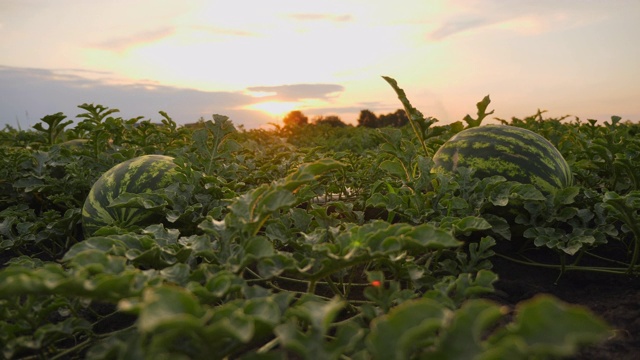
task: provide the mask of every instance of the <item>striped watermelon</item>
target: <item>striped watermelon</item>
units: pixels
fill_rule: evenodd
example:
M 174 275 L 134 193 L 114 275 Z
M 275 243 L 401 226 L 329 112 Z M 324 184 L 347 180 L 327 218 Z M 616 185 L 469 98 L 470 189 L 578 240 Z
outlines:
M 569 166 L 559 151 L 548 141 L 543 137 L 529 130 L 507 125 L 487 125 L 463 130 L 454 136 L 441 146 L 434 156 L 434 166 L 433 171 L 454 171 L 459 167 L 474 168 L 476 177 L 484 177 L 496 175 L 504 176 L 507 180 L 516 181 L 526 184 L 532 184 L 545 193 L 552 193 L 557 189 L 572 185 L 573 180 L 572 173 Z
M 172 157 L 159 155 L 145 155 L 120 163 L 103 174 L 95 183 L 85 201 L 82 211 L 82 218 L 83 228 L 86 236 L 90 236 L 102 226 L 111 225 L 126 227 L 133 225 L 148 225 L 162 221 L 153 211 L 141 208 L 109 208 L 110 203 L 120 195 L 126 192 L 136 194 L 153 191 L 170 185 L 175 174 L 175 165 Z

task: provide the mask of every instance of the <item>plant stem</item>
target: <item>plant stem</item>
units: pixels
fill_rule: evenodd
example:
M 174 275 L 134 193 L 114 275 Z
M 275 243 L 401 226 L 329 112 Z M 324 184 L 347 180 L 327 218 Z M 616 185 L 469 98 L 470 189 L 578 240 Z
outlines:
M 315 295 L 316 284 L 316 280 L 314 279 L 313 279 L 308 283 L 307 292 L 308 293 L 310 293 Z
M 566 271 L 572 270 L 573 271 L 588 271 L 622 275 L 628 274 L 628 270 L 624 268 L 597 267 L 578 266 L 568 265 L 567 267 L 565 264 L 564 269 Z M 525 265 L 554 269 L 562 270 L 562 265 L 547 264 L 539 263 L 532 261 L 525 261 L 516 259 L 511 257 L 496 253 L 495 255 L 513 262 Z
M 421 145 L 426 156 L 430 158 L 431 156 L 427 147 L 420 126 L 416 123 L 420 120 L 424 120 L 424 119 L 421 113 L 411 105 L 403 89 L 399 88 L 397 84 L 397 81 L 389 77 L 383 76 L 383 79 L 389 83 L 396 93 L 399 99 L 402 103 L 412 128 L 415 134 Z
M 633 217 L 635 210 L 631 209 L 626 206 L 624 206 L 622 201 L 607 201 L 607 203 L 614 207 L 618 213 L 616 217 L 625 223 L 631 231 L 634 237 L 633 240 L 633 249 L 632 258 L 628 268 L 627 272 L 630 273 L 636 265 L 638 261 L 640 254 L 640 227 Z

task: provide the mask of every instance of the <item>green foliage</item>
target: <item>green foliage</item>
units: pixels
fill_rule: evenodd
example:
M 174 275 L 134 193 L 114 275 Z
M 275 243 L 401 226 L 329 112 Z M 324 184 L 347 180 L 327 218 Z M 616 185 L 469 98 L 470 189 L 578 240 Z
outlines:
M 599 342 L 608 332 L 607 325 L 587 311 L 544 295 L 519 304 L 512 310 L 486 299 L 498 277 L 491 269 L 495 255 L 536 266 L 554 267 L 561 271 L 584 270 L 637 275 L 638 246 L 637 141 L 638 126 L 614 120 L 602 126 L 577 121 L 567 124 L 535 117 L 512 123 L 545 135 L 566 157 L 577 180 L 575 186 L 550 194 L 499 176 L 480 178 L 464 167 L 451 174 L 432 174 L 432 154 L 449 138 L 463 129 L 462 122 L 441 127 L 412 107 L 393 79 L 387 79 L 403 102 L 411 126 L 398 128 L 335 127 L 320 125 L 245 131 L 237 129 L 227 117 L 218 114 L 194 127 L 180 127 L 163 111 L 160 121 L 116 118 L 118 110 L 86 103 L 71 130 L 61 114 L 53 115 L 32 131 L 3 130 L 0 149 L 0 340 L 3 358 L 183 358 L 306 359 L 429 358 L 455 359 L 536 358 L 571 356 L 580 346 Z M 176 181 L 150 194 L 120 197 L 113 205 L 150 207 L 164 218 L 156 224 L 129 228 L 105 227 L 85 239 L 79 212 L 93 182 L 114 165 L 148 153 L 175 157 Z M 609 260 L 604 254 L 616 243 L 628 250 L 622 256 Z M 478 124 L 487 114 L 488 98 L 478 105 Z M 542 250 L 554 254 L 543 262 L 530 259 Z M 508 242 L 518 249 L 504 255 L 497 248 Z
M 495 331 L 495 326 L 506 314 L 505 309 L 494 303 L 484 300 L 470 300 L 454 311 L 444 308 L 440 303 L 428 298 L 406 302 L 396 307 L 388 314 L 378 318 L 373 322 L 371 331 L 367 338 L 367 345 L 375 359 L 398 359 L 421 358 L 456 359 L 549 358 L 555 356 L 566 356 L 572 354 L 580 344 L 602 338 L 606 334 L 607 328 L 602 322 L 589 316 L 588 312 L 579 308 L 568 308 L 549 296 L 539 296 L 531 300 L 521 303 L 516 310 L 516 316 L 505 326 Z
M 467 123 L 467 128 L 477 127 L 481 125 L 482 121 L 488 116 L 494 113 L 494 110 L 490 111 L 491 112 L 486 112 L 487 108 L 491 101 L 489 94 L 481 101 L 476 104 L 477 110 L 477 118 L 473 119 L 470 115 L 466 115 L 463 120 Z
M 409 121 L 416 137 L 421 144 L 426 156 L 430 157 L 432 155 L 428 150 L 425 141 L 427 137 L 425 133 L 437 120 L 431 118 L 425 119 L 422 113 L 411 105 L 403 89 L 399 88 L 395 79 L 383 76 L 383 79 L 393 88 L 404 107 L 409 119 Z
M 48 145 L 52 145 L 58 141 L 60 137 L 64 134 L 64 128 L 74 122 L 70 120 L 62 122 L 67 117 L 61 113 L 59 113 L 52 115 L 47 115 L 40 120 L 49 126 L 45 129 L 41 123 L 37 123 L 32 127 L 45 135 L 46 143 Z

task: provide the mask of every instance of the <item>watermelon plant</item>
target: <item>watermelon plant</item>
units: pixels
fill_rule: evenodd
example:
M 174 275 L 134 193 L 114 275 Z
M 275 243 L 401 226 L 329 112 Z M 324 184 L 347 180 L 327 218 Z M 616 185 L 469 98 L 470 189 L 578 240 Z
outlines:
M 637 126 L 619 122 L 603 131 L 597 125 L 541 119 L 512 122 L 508 125 L 531 129 L 549 139 L 562 154 L 577 179 L 549 195 L 505 176 L 482 177 L 465 166 L 450 172 L 435 172 L 434 153 L 463 129 L 462 122 L 436 127 L 437 120 L 413 112 L 409 127 L 371 130 L 363 127 L 334 128 L 311 125 L 294 129 L 239 130 L 224 115 L 189 126 L 179 126 L 161 111 L 161 122 L 116 117 L 117 110 L 83 103 L 75 128 L 65 124 L 52 133 L 7 129 L 1 133 L 0 160 L 0 343 L 2 358 L 236 358 L 245 359 L 506 358 L 554 358 L 576 355 L 585 345 L 624 341 L 614 334 L 633 330 L 614 322 L 616 332 L 592 311 L 548 295 L 524 296 L 505 286 L 511 278 L 538 272 L 500 272 L 503 259 L 539 269 L 589 271 L 627 276 L 640 274 L 637 243 L 638 195 L 633 190 Z M 527 226 L 530 250 L 501 254 L 497 247 L 515 225 Z M 515 219 L 498 218 L 486 212 L 487 207 L 509 205 L 516 199 L 522 210 Z M 573 151 L 611 140 L 630 144 L 611 149 L 612 153 Z M 565 255 L 544 263 L 529 253 L 543 247 Z M 478 104 L 478 119 L 465 118 L 468 124 L 477 124 L 490 113 L 488 96 Z M 616 161 L 610 174 L 598 167 L 605 155 Z M 558 283 L 557 289 L 572 286 L 574 278 Z M 84 145 L 68 146 L 62 142 L 74 139 Z M 556 273 L 545 280 L 553 285 Z
M 123 162 L 106 171 L 93 185 L 84 203 L 82 210 L 82 225 L 86 236 L 90 236 L 103 226 L 114 226 L 125 228 L 132 226 L 142 227 L 163 220 L 155 210 L 162 208 L 163 202 L 161 195 L 154 192 L 171 184 L 175 179 L 175 165 L 172 157 L 161 155 L 144 155 Z

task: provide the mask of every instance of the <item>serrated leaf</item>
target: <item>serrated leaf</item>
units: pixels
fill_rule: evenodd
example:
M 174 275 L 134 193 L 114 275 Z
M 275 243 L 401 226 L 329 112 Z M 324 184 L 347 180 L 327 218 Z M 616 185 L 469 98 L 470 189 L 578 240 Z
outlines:
M 502 177 L 503 181 L 499 183 L 492 187 L 488 195 L 488 198 L 491 203 L 496 206 L 506 206 L 508 203 L 512 188 L 514 187 L 514 183 L 510 182 L 506 182 L 506 178 Z
M 113 199 L 107 207 L 110 208 L 141 208 L 149 210 L 153 210 L 162 208 L 168 205 L 168 203 L 164 197 L 158 194 L 150 193 L 139 193 L 135 194 L 131 193 L 122 193 L 117 198 Z
M 286 190 L 276 190 L 267 192 L 264 197 L 259 200 L 259 206 L 262 208 L 261 211 L 270 212 L 283 208 L 290 207 L 296 203 L 296 198 L 290 191 Z
M 279 275 L 286 270 L 291 270 L 296 269 L 296 265 L 295 260 L 282 254 L 276 254 L 273 256 L 262 258 L 258 261 L 257 265 L 257 269 L 260 276 L 264 278 L 270 278 Z
M 164 286 L 155 288 L 148 288 L 144 291 L 140 308 L 140 314 L 137 323 L 140 331 L 150 333 L 167 323 L 178 325 L 181 322 L 198 322 L 204 313 L 197 299 L 193 295 L 182 288 Z
M 502 308 L 496 304 L 485 300 L 470 300 L 454 313 L 450 322 L 441 332 L 433 352 L 427 352 L 427 358 L 447 360 L 461 360 L 474 359 L 481 355 L 485 350 L 484 337 L 493 325 L 506 313 L 506 309 Z
M 244 247 L 245 252 L 247 256 L 252 256 L 255 258 L 259 258 L 268 257 L 273 255 L 275 251 L 271 242 L 267 238 L 258 236 L 252 238 L 248 241 Z
M 532 299 L 518 304 L 514 321 L 509 327 L 500 331 L 488 339 L 490 346 L 500 346 L 506 342 L 521 341 L 526 348 L 526 353 L 539 356 L 568 356 L 574 353 L 580 344 L 593 343 L 602 340 L 609 335 L 610 328 L 600 319 L 588 310 L 579 306 L 569 305 L 558 300 L 549 295 L 538 295 Z
M 537 189 L 534 185 L 528 184 L 516 184 L 512 188 L 511 196 L 515 196 L 524 200 L 545 200 L 545 197 L 540 190 Z
M 392 175 L 404 180 L 408 180 L 408 175 L 402 163 L 397 159 L 392 160 L 386 160 L 379 164 L 381 169 L 388 172 Z
M 423 224 L 412 228 L 412 229 L 405 233 L 405 238 L 409 239 L 410 241 L 415 242 L 429 249 L 440 249 L 456 247 L 462 245 L 463 243 L 455 238 L 451 233 L 434 227 L 428 224 Z
M 557 205 L 564 205 L 573 204 L 575 197 L 580 193 L 580 188 L 575 186 L 571 186 L 573 187 L 568 187 L 560 189 L 554 194 L 554 203 L 557 207 Z
M 312 328 L 316 329 L 321 334 L 326 334 L 329 329 L 330 324 L 332 323 L 339 312 L 345 305 L 345 302 L 336 297 L 328 301 L 318 301 L 309 296 L 310 297 L 303 298 L 293 307 L 287 313 L 306 320 L 311 324 Z
M 472 216 L 468 216 L 460 219 L 456 219 L 453 223 L 455 230 L 462 233 L 478 231 L 487 230 L 491 228 L 491 224 L 484 219 L 484 218 Z
M 67 251 L 62 260 L 64 261 L 68 261 L 75 257 L 78 254 L 85 251 L 96 250 L 106 253 L 115 254 L 124 254 L 128 248 L 122 240 L 115 237 L 111 237 L 95 236 L 76 244 Z
M 441 305 L 431 299 L 408 300 L 394 308 L 386 315 L 374 319 L 371 324 L 371 330 L 366 339 L 366 345 L 374 359 L 406 359 L 416 350 L 426 346 L 433 345 L 437 332 L 441 327 L 448 311 Z

